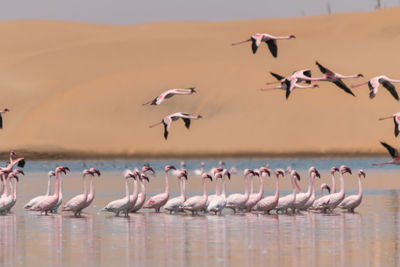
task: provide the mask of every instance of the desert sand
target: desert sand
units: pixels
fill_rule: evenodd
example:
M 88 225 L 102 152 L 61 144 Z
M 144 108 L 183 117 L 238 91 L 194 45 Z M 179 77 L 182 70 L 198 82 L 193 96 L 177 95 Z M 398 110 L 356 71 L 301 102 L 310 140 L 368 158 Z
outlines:
M 382 87 L 374 100 L 369 99 L 368 86 L 353 89 L 357 97 L 346 94 L 332 83 L 320 82 L 320 88 L 294 91 L 288 101 L 283 91 L 263 92 L 259 90 L 268 81 L 273 81 L 269 71 L 287 75 L 298 69 L 311 68 L 314 77 L 321 75 L 314 62 L 318 61 L 327 67 L 345 75 L 363 73 L 365 78 L 344 81 L 349 85 L 359 83 L 377 75 L 384 74 L 395 79 L 400 79 L 400 26 L 399 21 L 400 7 L 366 13 L 340 14 L 297 18 L 218 22 L 161 22 L 130 26 L 114 26 L 52 21 L 11 21 L 0 23 L 0 89 L 1 108 L 8 107 L 11 111 L 3 116 L 4 128 L 0 133 L 0 151 L 5 153 L 11 149 L 41 157 L 66 156 L 156 157 L 169 156 L 225 156 L 368 155 L 387 154 L 378 141 L 385 141 L 397 147 L 399 142 L 394 137 L 392 120 L 378 121 L 379 117 L 393 114 L 400 111 L 400 104 Z M 257 32 L 266 32 L 276 35 L 296 34 L 296 39 L 278 41 L 278 58 L 273 58 L 264 43 L 255 55 L 251 54 L 250 44 L 232 47 L 231 42 L 243 40 Z M 167 142 L 162 136 L 163 127 L 149 129 L 149 125 L 159 121 L 165 116 L 179 111 L 203 115 L 204 119 L 192 122 L 189 132 L 181 121 L 174 123 Z M 173 97 L 159 106 L 141 106 L 168 88 L 193 87 L 199 92 L 195 95 Z

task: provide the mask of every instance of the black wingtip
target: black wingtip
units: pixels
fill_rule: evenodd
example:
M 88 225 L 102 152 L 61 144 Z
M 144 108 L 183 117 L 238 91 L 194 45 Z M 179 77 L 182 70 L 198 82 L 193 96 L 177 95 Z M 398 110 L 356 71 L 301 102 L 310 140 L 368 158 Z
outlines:
M 23 168 L 24 167 L 26 162 L 25 161 L 23 158 L 22 160 L 18 162 L 17 166 Z

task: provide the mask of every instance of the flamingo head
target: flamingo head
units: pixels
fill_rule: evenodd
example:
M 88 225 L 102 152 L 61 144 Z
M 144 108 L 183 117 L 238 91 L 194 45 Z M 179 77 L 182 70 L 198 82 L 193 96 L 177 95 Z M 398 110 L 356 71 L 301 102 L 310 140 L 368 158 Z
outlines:
M 223 177 L 224 176 L 227 176 L 230 181 L 231 175 L 231 173 L 226 169 L 225 168 L 222 172 Z
M 100 176 L 101 174 L 99 170 L 94 168 L 90 168 L 90 172 L 94 175 L 95 174 L 97 174 L 97 176 Z
M 14 175 L 20 174 L 25 175 L 23 171 L 18 169 L 15 169 L 13 172 Z
M 204 117 L 202 115 L 198 115 L 197 118 L 198 119 L 200 119 Z
M 8 112 L 11 111 L 7 108 L 4 108 L 3 111 L 4 112 Z
M 142 167 L 142 172 L 144 173 L 148 171 L 151 171 L 154 175 L 155 173 L 155 172 L 151 166 L 147 164 Z
M 14 178 L 14 180 L 15 178 L 18 183 L 19 181 L 19 180 L 18 176 L 13 173 L 11 173 L 8 175 L 8 179 L 10 179 L 10 180 Z
M 271 175 L 271 171 L 269 167 L 261 167 L 259 170 L 260 174 L 263 175 L 261 174 L 265 173 L 269 176 Z
M 17 154 L 15 151 L 11 151 L 10 154 L 10 156 L 16 156 Z
M 202 175 L 202 179 L 210 179 L 212 182 L 212 176 L 211 175 L 207 173 L 203 173 Z
M 60 166 L 56 168 L 55 173 L 59 173 L 61 172 L 65 174 L 67 174 L 67 171 L 71 171 L 70 170 L 68 167 Z
M 136 177 L 139 177 L 140 179 L 140 170 L 137 168 L 135 168 L 133 172 L 135 173 Z
M 343 174 L 348 173 L 352 174 L 352 172 L 350 168 L 344 165 L 343 164 L 340 168 L 340 172 Z
M 299 181 L 301 180 L 300 176 L 298 172 L 294 170 L 292 170 L 291 175 L 296 179 Z
M 324 183 L 322 184 L 321 184 L 320 188 L 321 190 L 326 189 L 328 192 L 329 194 L 331 192 L 331 188 L 329 187 L 330 186 L 325 183 Z
M 253 170 L 253 176 L 257 176 L 260 177 L 261 176 L 261 172 L 259 170 L 255 170 L 254 172 Z
M 285 171 L 282 169 L 277 169 L 274 171 L 276 176 L 279 178 L 280 174 L 283 178 L 285 175 Z
M 362 175 L 364 179 L 366 176 L 366 174 L 363 170 L 359 170 L 358 174 L 361 178 Z
M 165 168 L 165 172 L 167 172 L 171 170 L 176 170 L 176 168 L 172 165 L 166 165 Z
M 292 34 L 292 35 L 289 36 L 290 39 L 294 38 L 295 40 L 296 36 Z
M 225 169 L 221 168 L 214 168 L 213 173 L 214 176 L 218 173 L 223 171 Z
M 339 172 L 339 169 L 336 167 L 332 167 L 330 171 L 333 176 L 335 172 Z
M 249 169 L 245 169 L 244 172 L 244 176 L 246 176 L 250 174 L 254 175 L 254 171 Z
M 182 177 L 186 179 L 187 181 L 188 177 L 188 174 L 186 170 L 182 170 L 184 171 L 181 171 L 177 177 L 179 178 L 183 178 Z
M 215 177 L 213 178 L 217 179 L 220 178 L 221 180 L 223 176 L 221 172 L 219 172 L 213 176 Z
M 321 178 L 320 175 L 320 174 L 317 169 L 313 166 L 309 168 L 309 174 L 314 173 L 316 177 Z
M 50 177 L 50 178 L 56 175 L 54 171 L 49 171 L 48 173 L 48 177 Z
M 363 74 L 359 73 L 358 75 L 357 73 L 357 77 L 364 77 Z
M 149 182 L 149 178 L 143 173 L 140 175 L 140 179 L 143 180 L 147 180 L 147 182 Z
M 85 175 L 93 175 L 93 174 L 90 170 L 86 169 L 84 170 L 83 170 L 82 174 Z
M 319 88 L 319 85 L 318 84 L 314 84 L 313 87 L 314 88 Z

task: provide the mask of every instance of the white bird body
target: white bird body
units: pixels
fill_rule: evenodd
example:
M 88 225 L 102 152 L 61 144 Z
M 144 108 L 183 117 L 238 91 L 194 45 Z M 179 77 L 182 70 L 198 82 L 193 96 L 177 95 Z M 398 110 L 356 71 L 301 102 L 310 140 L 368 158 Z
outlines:
M 227 202 L 226 197 L 226 184 L 224 174 L 220 173 L 219 173 L 214 177 L 217 179 L 222 179 L 222 193 L 217 192 L 217 194 L 212 200 L 207 207 L 207 211 L 210 212 L 215 212 L 215 214 L 219 213 L 220 214 L 225 207 Z
M 338 207 L 342 209 L 346 209 L 351 212 L 353 212 L 355 208 L 359 206 L 361 204 L 362 200 L 363 193 L 361 180 L 361 176 L 364 176 L 365 178 L 365 172 L 362 170 L 360 170 L 358 174 L 358 182 L 359 190 L 358 194 L 354 195 L 351 195 L 347 197 L 340 203 Z
M 204 210 L 206 206 L 208 196 L 207 194 L 207 190 L 205 182 L 205 179 L 209 178 L 212 182 L 212 178 L 209 174 L 205 173 L 202 175 L 203 195 L 195 196 L 189 198 L 183 203 L 182 208 L 184 210 L 193 212 L 191 213 L 193 214 L 198 213 L 198 211 Z
M 93 175 L 91 175 L 90 182 L 90 190 L 85 202 L 82 205 L 82 206 L 79 211 L 79 215 L 80 215 L 82 210 L 90 206 L 93 201 L 95 197 L 95 190 L 93 180 L 94 174 L 96 174 L 99 176 L 101 175 L 99 170 L 92 168 L 90 170 Z
M 249 197 L 244 206 L 244 209 L 249 212 L 250 212 L 255 205 L 263 198 L 264 191 L 264 187 L 263 180 L 262 178 L 264 173 L 270 175 L 270 170 L 264 167 L 263 167 L 256 171 L 255 170 L 255 174 L 259 177 L 259 192 L 257 193 L 250 194 Z
M 4 173 L 2 173 L 2 180 L 4 187 L 4 191 L 1 197 L 0 198 L 0 213 L 4 213 L 7 211 L 11 204 L 13 200 L 13 195 L 8 193 L 8 189 L 7 180 L 10 184 L 11 190 L 12 192 L 12 186 L 8 179 L 6 179 L 6 177 Z
M 299 210 L 304 209 L 305 209 L 307 203 L 310 198 L 311 198 L 314 186 L 316 176 L 319 177 L 319 174 L 315 167 L 310 167 L 309 172 L 308 170 L 309 179 L 309 183 L 307 192 L 303 193 L 300 193 L 296 194 L 296 199 L 294 204 L 294 208 Z
M 279 198 L 278 205 L 277 203 L 276 209 L 278 210 L 287 211 L 290 207 L 290 209 L 294 210 L 294 204 L 296 200 L 296 189 L 294 179 L 299 179 L 300 177 L 296 171 L 294 170 L 293 169 L 290 173 L 291 177 L 292 190 L 292 194 Z
M 237 193 L 229 195 L 227 199 L 226 209 L 227 208 L 231 208 L 235 213 L 238 208 L 239 210 L 244 208 L 245 204 L 249 198 L 248 180 L 247 176 L 250 174 L 254 174 L 253 170 L 246 169 L 245 168 L 244 173 L 245 190 L 244 194 Z
M 120 212 L 124 212 L 126 217 L 128 216 L 129 208 L 131 208 L 131 205 L 129 191 L 128 179 L 130 178 L 134 178 L 135 174 L 128 170 L 126 170 L 124 175 L 125 181 L 125 197 L 123 198 L 112 201 L 106 205 L 103 209 L 103 211 L 106 211 L 111 212 L 116 214 L 116 216 L 119 216 Z
M 275 170 L 275 183 L 276 187 L 275 194 L 274 196 L 268 196 L 261 199 L 256 205 L 253 209 L 256 210 L 265 211 L 263 212 L 268 213 L 276 207 L 278 203 L 279 199 L 279 175 L 285 176 L 284 175 L 284 171 L 280 169 L 276 169 L 278 170 Z
M 82 176 L 83 186 L 83 194 L 80 194 L 76 196 L 70 200 L 63 206 L 62 210 L 65 211 L 72 211 L 76 217 L 85 205 L 87 198 L 88 194 L 85 179 L 86 175 L 93 175 L 89 170 L 85 169 L 83 172 Z
M 145 179 L 148 180 L 148 178 L 142 174 L 141 174 L 139 179 L 141 186 L 141 193 L 138 194 L 137 200 L 136 202 L 129 211 L 130 212 L 136 212 L 142 208 L 145 202 L 146 198 L 146 187 L 144 181 Z
M 187 178 L 186 171 L 184 170 L 177 176 L 180 188 L 180 196 L 168 200 L 168 202 L 164 205 L 164 209 L 170 212 L 170 213 L 175 212 L 184 211 L 180 208 L 186 200 L 186 180 Z
M 54 171 L 49 171 L 48 176 L 47 190 L 45 195 L 43 195 L 35 197 L 28 202 L 24 207 L 26 209 L 28 209 L 33 206 L 42 201 L 44 197 L 47 197 L 50 193 L 51 181 L 51 177 L 55 176 L 55 175 Z

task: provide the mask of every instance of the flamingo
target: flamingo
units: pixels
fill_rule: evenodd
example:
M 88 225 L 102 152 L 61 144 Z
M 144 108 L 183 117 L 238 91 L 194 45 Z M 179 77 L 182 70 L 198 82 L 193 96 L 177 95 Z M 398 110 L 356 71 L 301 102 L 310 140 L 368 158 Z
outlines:
M 19 181 L 18 173 L 19 174 L 25 175 L 23 171 L 18 169 L 16 169 L 10 174 L 12 179 L 14 179 L 13 190 L 13 196 L 12 201 L 8 207 L 7 210 L 8 213 L 16 203 L 17 199 L 17 184 Z
M 335 179 L 335 175 L 334 177 L 335 172 L 340 172 L 339 168 L 335 167 L 332 167 L 330 171 L 331 175 L 332 185 L 332 189 L 327 191 L 330 191 L 328 192 L 336 193 L 336 188 Z
M 391 79 L 384 75 L 380 75 L 372 78 L 369 81 L 351 86 L 351 88 L 355 88 L 363 85 L 368 84 L 369 89 L 370 91 L 369 96 L 372 100 L 375 97 L 378 91 L 379 86 L 382 84 L 383 87 L 387 89 L 394 98 L 399 101 L 399 97 L 396 90 L 395 86 L 392 84 L 393 82 L 398 83 L 400 83 L 400 80 L 395 80 Z
M 51 177 L 53 177 L 55 176 L 55 172 L 53 171 L 49 171 L 48 174 L 48 178 L 46 194 L 44 195 L 38 196 L 32 199 L 26 204 L 25 204 L 24 208 L 27 209 L 28 209 L 38 203 L 44 198 L 48 196 L 49 196 L 50 192 L 51 182 Z
M 344 186 L 344 181 L 343 176 L 346 172 L 351 174 L 351 170 L 348 166 L 343 165 L 339 168 L 340 180 L 340 191 L 337 193 L 333 193 L 329 195 L 324 196 L 318 199 L 314 202 L 312 207 L 309 209 L 315 210 L 319 210 L 324 212 L 328 210 L 332 211 L 335 208 L 342 202 L 345 197 Z
M 96 175 L 97 173 L 98 178 L 101 174 L 99 170 L 94 168 L 90 168 L 89 170 L 93 175 L 90 176 L 90 191 L 85 202 L 82 206 L 82 207 L 79 211 L 78 215 L 80 215 L 82 210 L 90 206 L 90 205 L 93 201 L 95 197 L 95 190 L 93 180 L 94 175 Z
M 289 39 L 296 38 L 295 35 L 279 36 L 275 36 L 265 33 L 257 33 L 252 35 L 249 39 L 243 41 L 232 43 L 233 46 L 241 44 L 252 41 L 252 51 L 254 55 L 262 42 L 264 42 L 267 44 L 270 51 L 274 58 L 278 57 L 277 56 L 278 48 L 276 42 L 276 40 Z
M 217 180 L 216 175 L 219 173 L 223 173 L 223 177 L 224 175 L 228 175 L 228 179 L 230 179 L 231 175 L 231 174 L 228 170 L 221 167 L 217 168 L 212 168 L 213 171 L 212 172 L 215 179 L 216 188 L 215 189 L 215 194 L 211 195 L 208 196 L 206 206 L 204 211 L 207 212 L 207 209 L 212 200 L 216 197 L 220 195 L 220 185 L 218 182 L 218 178 Z M 225 165 L 225 163 L 221 160 L 219 166 L 221 166 Z M 222 162 L 222 165 L 221 163 Z
M 388 151 L 392 158 L 392 160 L 386 162 L 380 163 L 374 163 L 371 165 L 376 166 L 377 166 L 389 164 L 400 165 L 400 157 L 397 149 L 396 149 L 384 142 L 380 142 Z
M 151 125 L 148 127 L 152 128 L 160 124 L 163 124 L 164 126 L 164 138 L 167 140 L 171 125 L 172 122 L 177 120 L 181 118 L 184 121 L 185 125 L 186 128 L 189 129 L 191 123 L 191 119 L 197 120 L 198 119 L 202 118 L 202 116 L 201 115 L 193 116 L 189 115 L 188 113 L 178 112 L 167 116 L 163 118 L 161 122 Z
M 294 203 L 294 209 L 298 209 L 298 210 L 307 208 L 312 205 L 309 205 L 308 201 L 311 197 L 314 186 L 315 178 L 316 177 L 320 178 L 320 175 L 317 169 L 313 166 L 311 168 L 310 166 L 308 173 L 309 179 L 309 183 L 308 187 L 307 192 L 303 193 L 300 193 L 296 194 L 296 199 Z
M 334 83 L 337 86 L 343 90 L 347 93 L 352 95 L 355 96 L 353 92 L 351 90 L 342 80 L 343 79 L 355 78 L 364 77 L 361 73 L 353 75 L 347 76 L 334 72 L 328 69 L 323 66 L 317 61 L 316 60 L 316 64 L 320 70 L 324 75 L 323 77 L 318 78 L 314 78 L 302 77 L 306 80 L 313 81 L 326 81 Z
M 250 194 L 248 199 L 244 205 L 244 209 L 249 212 L 250 212 L 253 207 L 262 199 L 264 192 L 264 185 L 262 177 L 265 172 L 269 177 L 271 173 L 269 168 L 263 167 L 262 167 L 257 171 L 255 171 L 255 175 L 259 177 L 259 192 Z
M 171 89 L 166 91 L 162 93 L 153 100 L 151 101 L 149 101 L 141 105 L 148 105 L 146 104 L 156 105 L 160 105 L 164 100 L 172 97 L 175 95 L 190 95 L 194 93 L 196 93 L 195 88 L 196 87 L 191 87 L 193 88 L 186 88 L 180 89 L 182 88 L 175 89 Z
M 2 114 L 6 114 L 4 113 L 11 111 L 7 108 L 3 108 L 5 109 L 0 110 L 0 129 L 4 128 L 3 127 L 3 123 Z
M 179 170 L 175 169 L 172 170 L 172 174 L 175 176 L 176 176 L 180 175 L 181 171 L 185 170 L 186 166 L 185 162 L 183 161 L 181 161 L 180 164 L 180 168 Z
M 296 78 L 292 78 L 288 79 L 285 78 L 281 83 L 281 85 L 273 87 L 267 88 L 262 88 L 259 90 L 263 91 L 267 91 L 279 89 L 287 91 L 286 92 L 286 99 L 288 99 L 292 91 L 296 88 L 304 89 L 311 88 L 318 88 L 319 86 L 317 84 L 303 85 L 296 84 L 297 80 Z
M 5 187 L 3 194 L 0 199 L 0 214 L 5 214 L 8 210 L 13 201 L 13 189 L 11 181 L 12 178 L 15 178 L 15 176 L 13 173 L 8 174 L 7 176 L 3 173 L 2 172 L 2 177 L 3 183 Z M 8 191 L 8 187 L 7 182 L 9 183 L 10 187 L 10 194 Z M 18 177 L 16 178 L 17 180 L 18 178 Z
M 222 193 L 217 195 L 209 204 L 207 207 L 207 212 L 213 211 L 216 214 L 221 214 L 226 205 L 226 185 L 225 176 L 227 176 L 229 180 L 231 175 L 230 175 L 229 170 L 225 169 L 221 172 L 219 172 L 215 175 L 215 179 L 221 178 L 222 182 Z
M 128 179 L 131 178 L 136 179 L 135 175 L 132 171 L 128 170 L 127 169 L 124 173 L 125 183 L 125 197 L 121 199 L 115 200 L 108 203 L 102 210 L 103 211 L 111 212 L 115 213 L 116 216 L 119 216 L 120 212 L 124 212 L 125 213 L 125 217 L 128 217 L 129 208 L 131 203 L 129 195 L 129 190 Z
M 167 202 L 169 198 L 169 192 L 168 175 L 168 171 L 177 169 L 174 166 L 170 165 L 166 165 L 164 170 L 165 174 L 165 189 L 164 193 L 161 193 L 154 196 L 150 198 L 144 206 L 143 208 L 154 208 L 156 213 L 160 212 L 161 207 L 165 205 Z
M 326 183 L 322 183 L 324 184 L 321 184 L 320 188 L 321 196 L 322 196 L 326 195 L 324 194 L 324 190 L 325 188 L 328 192 L 329 195 L 331 192 L 331 188 Z
M 194 174 L 197 176 L 201 176 L 204 172 L 205 164 L 204 162 L 201 162 L 201 167 L 200 169 L 196 169 L 194 170 Z
M 361 176 L 363 176 L 365 179 L 366 174 L 363 170 L 359 170 L 358 175 L 358 181 L 359 191 L 357 195 L 351 195 L 347 197 L 340 203 L 338 207 L 342 209 L 346 209 L 350 212 L 354 212 L 354 209 L 360 205 L 362 200 L 363 193 L 361 180 Z
M 275 175 L 276 186 L 275 195 L 273 196 L 268 196 L 263 198 L 259 201 L 258 202 L 254 208 L 254 210 L 258 210 L 265 211 L 263 212 L 269 214 L 271 210 L 275 209 L 278 203 L 279 199 L 279 178 L 280 174 L 283 178 L 285 174 L 284 170 L 280 169 L 277 169 L 274 171 Z
M 94 176 L 94 173 L 87 169 L 84 169 L 82 173 L 83 190 L 83 194 L 78 195 L 73 198 L 66 203 L 62 208 L 62 211 L 72 211 L 74 214 L 74 216 L 78 216 L 84 207 L 86 203 L 88 194 L 85 179 L 88 174 L 92 177 Z
M 30 208 L 30 210 L 38 211 L 43 212 L 47 215 L 49 211 L 53 210 L 54 208 L 57 204 L 60 197 L 60 191 L 62 191 L 62 184 L 61 186 L 62 177 L 59 175 L 62 173 L 66 174 L 66 171 L 70 171 L 70 168 L 61 166 L 56 168 L 55 173 L 56 180 L 55 189 L 55 193 L 46 197 L 40 202 Z
M 140 175 L 139 179 L 141 184 L 141 193 L 138 195 L 136 203 L 133 206 L 129 211 L 134 213 L 141 209 L 143 206 L 145 202 L 146 198 L 146 193 L 144 180 L 147 180 L 149 183 L 149 178 L 142 172 Z
M 296 200 L 296 192 L 295 179 L 299 180 L 300 182 L 300 175 L 294 170 L 290 170 L 291 181 L 292 187 L 292 194 L 279 198 L 276 208 L 277 211 L 285 211 L 285 212 L 290 208 L 294 213 L 294 204 Z
M 400 130 L 399 123 L 400 125 L 400 112 L 398 113 L 397 113 L 387 117 L 379 118 L 379 120 L 392 119 L 393 117 L 394 125 L 394 133 L 396 138 L 399 134 Z
M 254 171 L 249 169 L 245 169 L 244 172 L 245 191 L 244 194 L 237 193 L 235 194 L 228 195 L 226 207 L 232 209 L 235 214 L 237 209 L 242 209 L 247 201 L 249 197 L 248 182 L 248 178 L 246 177 L 250 174 L 255 175 Z
M 7 174 L 11 173 L 15 165 L 22 168 L 25 166 L 25 160 L 23 157 L 14 159 L 13 160 L 13 156 L 16 156 L 17 154 L 15 151 L 11 151 L 10 153 L 9 162 L 7 166 L 3 168 L 0 168 L 0 170 L 6 173 Z
M 267 82 L 266 85 L 269 85 L 283 82 L 286 79 L 290 80 L 294 78 L 297 79 L 294 81 L 298 82 L 302 82 L 304 81 L 309 84 L 312 82 L 306 79 L 311 78 L 311 70 L 309 69 L 301 69 L 303 70 L 298 70 L 293 72 L 290 76 L 285 78 L 284 76 L 271 72 L 270 73 L 271 75 L 277 79 L 277 81 L 275 82 Z
M 187 180 L 187 171 L 180 171 L 180 174 L 177 176 L 180 187 L 180 196 L 168 200 L 168 202 L 164 205 L 164 209 L 170 212 L 171 213 L 180 211 L 180 208 L 186 200 L 186 190 L 184 185 L 185 181 L 182 179 Z
M 192 197 L 186 200 L 183 204 L 181 208 L 186 211 L 191 211 L 193 215 L 199 213 L 197 212 L 204 209 L 207 201 L 207 190 L 205 182 L 205 179 L 210 179 L 212 182 L 212 177 L 207 173 L 203 173 L 202 177 L 203 195 L 195 196 Z

